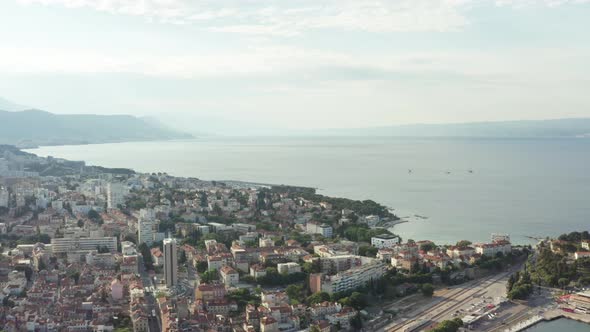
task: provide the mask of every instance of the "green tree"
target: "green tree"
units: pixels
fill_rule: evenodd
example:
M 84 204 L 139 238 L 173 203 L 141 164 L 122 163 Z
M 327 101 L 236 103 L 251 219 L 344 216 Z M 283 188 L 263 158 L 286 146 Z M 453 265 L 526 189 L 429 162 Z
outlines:
M 458 242 L 457 241 L 456 246 L 462 248 L 470 246 L 473 243 L 470 241 L 466 240 L 462 240 Z
M 305 262 L 302 267 L 303 271 L 308 274 L 317 273 L 318 273 L 321 271 L 321 267 L 320 262 L 321 261 L 317 260 L 312 263 L 308 262 Z
M 187 256 L 185 251 L 181 249 L 179 259 L 179 264 L 185 264 L 187 261 Z
M 421 290 L 422 294 L 427 297 L 432 297 L 434 293 L 434 289 L 433 285 L 429 283 L 426 283 L 422 285 Z
M 567 278 L 559 278 L 558 280 L 558 284 L 561 288 L 565 289 L 566 286 L 569 285 L 569 279 Z
M 358 251 L 359 255 L 369 257 L 375 257 L 378 251 L 378 249 L 374 247 L 370 246 L 361 246 Z
M 462 319 L 456 318 L 452 320 L 446 320 L 438 324 L 434 329 L 430 330 L 432 332 L 455 332 L 459 330 L 463 325 Z
M 288 295 L 291 300 L 295 300 L 301 303 L 304 299 L 303 285 L 299 285 L 291 284 L 285 289 L 286 294 Z
M 209 282 L 215 281 L 219 279 L 218 273 L 216 269 L 210 269 L 201 274 L 201 281 L 207 283 L 211 283 Z
M 311 305 L 324 302 L 325 301 L 330 301 L 331 298 L 329 293 L 323 292 L 319 292 L 313 294 L 307 298 L 307 302 L 310 306 Z
M 197 272 L 201 273 L 205 272 L 208 268 L 208 263 L 205 261 L 199 261 L 196 266 Z
M 353 292 L 349 297 L 349 305 L 358 310 L 360 310 L 366 307 L 367 305 L 367 297 L 366 295 L 359 292 Z

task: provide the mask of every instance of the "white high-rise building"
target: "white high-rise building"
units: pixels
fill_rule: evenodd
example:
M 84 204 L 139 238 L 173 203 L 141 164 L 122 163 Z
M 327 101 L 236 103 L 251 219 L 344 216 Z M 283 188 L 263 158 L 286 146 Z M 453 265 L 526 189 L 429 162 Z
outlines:
M 154 209 L 141 209 L 139 213 L 139 217 L 140 219 L 144 219 L 155 220 L 156 218 L 156 214 Z
M 146 219 L 139 219 L 138 236 L 138 244 L 140 244 L 145 243 L 148 247 L 152 245 L 154 241 L 154 234 L 153 230 L 155 222 L 154 220 Z
M 9 194 L 8 190 L 4 188 L 0 188 L 0 207 L 8 207 L 9 205 Z
M 109 183 L 107 186 L 107 208 L 112 209 L 116 208 L 120 205 L 123 205 L 125 201 L 125 196 L 127 193 L 127 188 L 121 183 Z
M 168 238 L 163 240 L 164 258 L 164 275 L 167 288 L 172 288 L 178 284 L 178 277 L 177 244 L 175 239 L 171 238 Z
M 146 243 L 146 245 L 151 246 L 154 241 L 154 229 L 156 225 L 155 212 L 151 209 L 141 209 L 139 218 L 138 223 L 138 244 Z

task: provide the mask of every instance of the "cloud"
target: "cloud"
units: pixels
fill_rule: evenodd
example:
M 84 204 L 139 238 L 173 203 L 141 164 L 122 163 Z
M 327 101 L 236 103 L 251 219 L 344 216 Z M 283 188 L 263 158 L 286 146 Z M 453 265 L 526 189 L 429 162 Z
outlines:
M 256 35 L 281 36 L 295 36 L 314 29 L 334 29 L 352 31 L 363 31 L 377 33 L 419 31 L 445 31 L 461 29 L 470 23 L 465 13 L 471 4 L 482 3 L 478 0 L 308 0 L 279 1 L 275 0 L 244 1 L 240 0 L 58 0 L 16 0 L 23 4 L 32 5 L 61 6 L 68 8 L 85 8 L 114 14 L 140 16 L 146 17 L 150 21 L 179 24 L 196 24 L 210 31 Z M 486 0 L 490 3 L 500 6 L 507 6 L 518 8 L 536 5 L 555 6 L 590 2 L 590 0 Z
M 395 1 L 355 0 L 328 0 L 319 2 L 315 0 L 303 0 L 287 1 L 263 0 L 254 2 L 234 0 L 206 0 L 202 1 L 186 0 L 18 0 L 21 4 L 32 5 L 61 6 L 68 8 L 85 8 L 114 14 L 142 16 L 154 21 L 171 23 L 198 24 L 209 30 L 244 34 L 294 36 L 313 29 L 339 29 L 375 32 L 414 31 L 443 31 L 461 28 L 467 24 L 467 20 L 461 13 L 461 5 L 470 0 L 399 0 Z
M 524 8 L 532 6 L 543 6 L 554 7 L 563 5 L 576 4 L 590 3 L 590 0 L 496 0 L 495 3 L 498 6 L 509 6 L 515 8 Z
M 408 52 L 377 54 L 353 55 L 339 52 L 287 46 L 250 47 L 239 52 L 223 51 L 207 54 L 169 54 L 153 55 L 133 52 L 119 53 L 111 50 L 91 51 L 78 49 L 52 48 L 25 48 L 0 46 L 1 61 L 0 72 L 7 74 L 135 74 L 161 78 L 187 79 L 216 78 L 246 79 L 277 78 L 283 81 L 297 80 L 342 81 L 373 81 L 386 80 L 409 81 L 443 81 L 447 79 L 468 81 L 472 83 L 499 84 L 518 84 L 536 79 L 540 80 L 567 81 L 578 80 L 589 75 L 586 64 L 590 54 L 588 50 L 572 53 L 567 50 L 543 49 L 525 49 L 497 51 L 492 54 L 484 51 Z

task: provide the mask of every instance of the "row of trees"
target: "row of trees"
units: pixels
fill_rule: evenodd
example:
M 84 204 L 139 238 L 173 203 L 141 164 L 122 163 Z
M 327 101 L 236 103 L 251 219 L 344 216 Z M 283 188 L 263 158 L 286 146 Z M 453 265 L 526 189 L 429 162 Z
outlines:
M 386 229 L 382 228 L 378 228 L 372 229 L 366 225 L 362 224 L 351 224 L 346 226 L 339 229 L 339 235 L 340 235 L 351 241 L 358 242 L 370 242 L 372 237 L 379 235 L 386 234 L 393 234 Z
M 273 267 L 268 267 L 270 268 L 266 268 L 266 275 L 257 279 L 257 282 L 265 286 L 274 286 L 287 285 L 295 283 L 299 283 L 305 281 L 307 275 L 303 272 L 299 272 L 290 274 L 280 274 L 277 269 Z
M 526 269 L 522 272 L 516 272 L 515 274 L 511 275 L 507 283 L 507 297 L 512 300 L 515 299 L 526 299 L 533 291 L 533 287 L 530 276 Z

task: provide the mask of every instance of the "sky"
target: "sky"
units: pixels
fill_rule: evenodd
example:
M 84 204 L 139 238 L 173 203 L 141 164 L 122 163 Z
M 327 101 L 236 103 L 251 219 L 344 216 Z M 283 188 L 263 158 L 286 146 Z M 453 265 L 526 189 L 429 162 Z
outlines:
M 222 0 L 1 0 L 0 5 L 0 96 L 13 102 L 56 113 L 71 114 L 126 114 L 155 117 L 182 130 L 220 132 L 327 128 L 352 128 L 417 123 L 439 123 L 580 117 L 590 117 L 590 0 Z

